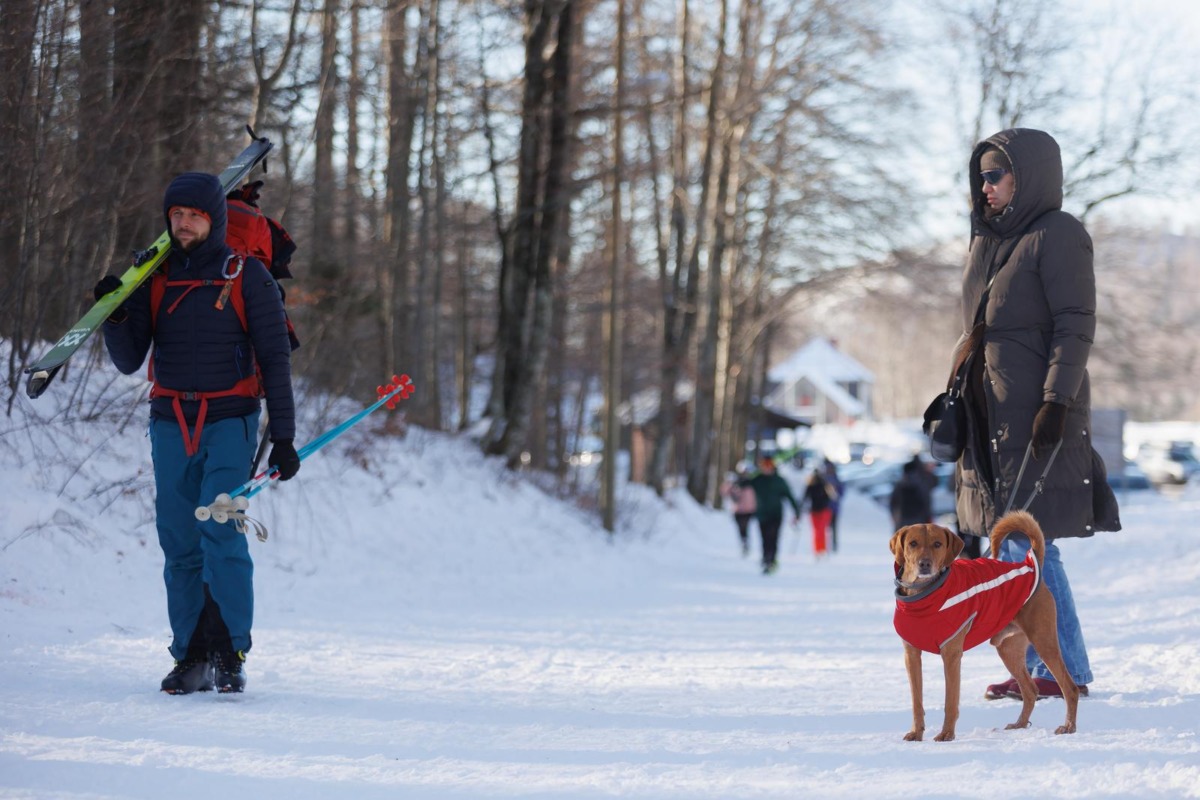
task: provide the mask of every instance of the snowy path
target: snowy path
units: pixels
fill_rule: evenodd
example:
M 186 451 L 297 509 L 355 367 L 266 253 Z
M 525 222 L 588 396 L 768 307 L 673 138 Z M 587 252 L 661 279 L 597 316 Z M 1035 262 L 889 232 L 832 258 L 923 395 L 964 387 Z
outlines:
M 1053 700 L 1039 703 L 1028 731 L 1002 731 L 1018 714 L 1015 702 L 984 702 L 981 689 L 1004 672 L 991 647 L 973 649 L 964 660 L 964 698 L 956 743 L 904 743 L 911 715 L 899 641 L 891 628 L 889 532 L 882 511 L 855 496 L 845 516 L 840 554 L 816 565 L 786 528 L 781 573 L 766 579 L 737 555 L 732 523 L 725 514 L 640 499 L 632 525 L 654 536 L 629 535 L 610 546 L 571 512 L 529 490 L 514 490 L 487 468 L 460 475 L 455 464 L 469 457 L 427 444 L 425 491 L 441 501 L 425 510 L 411 497 L 390 508 L 383 494 L 352 498 L 363 515 L 341 529 L 288 542 L 307 508 L 266 507 L 279 526 L 268 545 L 255 544 L 259 601 L 246 695 L 169 697 L 154 690 L 168 667 L 156 548 L 111 558 L 105 539 L 70 547 L 22 539 L 0 552 L 0 796 L 26 798 L 429 798 L 721 798 L 1200 797 L 1200 552 L 1195 499 L 1131 498 L 1124 507 L 1125 532 L 1062 546 L 1085 623 L 1097 680 L 1079 712 L 1079 735 L 1055 738 L 1063 707 Z M 936 730 L 943 712 L 940 661 L 925 658 L 928 725 Z M 465 501 L 449 521 L 441 482 L 469 481 L 491 505 Z M 22 579 L 39 564 L 72 574 Z M 403 507 L 406 530 L 379 532 Z

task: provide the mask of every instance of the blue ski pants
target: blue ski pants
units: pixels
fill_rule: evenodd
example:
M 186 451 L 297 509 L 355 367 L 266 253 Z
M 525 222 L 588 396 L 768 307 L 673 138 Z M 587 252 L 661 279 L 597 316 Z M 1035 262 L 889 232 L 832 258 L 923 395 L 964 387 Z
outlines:
M 204 587 L 206 583 L 228 631 L 233 650 L 249 651 L 253 611 L 253 567 L 246 535 L 237 531 L 233 522 L 198 521 L 195 516 L 196 507 L 210 504 L 219 493 L 231 491 L 246 482 L 256 446 L 259 411 L 249 415 L 207 422 L 202 430 L 196 455 L 188 457 L 178 421 L 151 418 L 150 433 L 156 488 L 157 532 L 165 560 L 163 572 L 173 639 L 169 649 L 174 658 L 183 660 L 205 605 Z

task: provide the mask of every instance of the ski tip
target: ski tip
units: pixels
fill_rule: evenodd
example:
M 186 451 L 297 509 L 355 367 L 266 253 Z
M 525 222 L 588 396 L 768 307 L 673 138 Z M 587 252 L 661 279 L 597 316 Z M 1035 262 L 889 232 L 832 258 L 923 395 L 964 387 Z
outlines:
M 53 376 L 54 371 L 44 370 L 37 370 L 31 374 L 27 381 L 26 390 L 28 397 L 34 400 L 43 394 Z

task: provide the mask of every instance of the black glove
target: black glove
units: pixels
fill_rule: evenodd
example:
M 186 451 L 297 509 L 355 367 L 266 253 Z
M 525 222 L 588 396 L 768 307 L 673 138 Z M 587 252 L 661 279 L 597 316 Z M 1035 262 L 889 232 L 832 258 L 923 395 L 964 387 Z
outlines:
M 110 274 L 103 277 L 93 288 L 93 294 L 96 301 L 100 301 L 104 296 L 118 289 L 122 286 L 122 282 L 120 278 Z M 123 307 L 119 307 L 108 316 L 108 321 L 116 323 L 122 322 L 128 317 L 128 313 Z
M 1041 460 L 1043 456 L 1048 455 L 1064 436 L 1067 418 L 1067 407 L 1060 403 L 1047 401 L 1043 403 L 1037 414 L 1033 423 L 1032 434 L 1033 455 L 1035 459 Z
M 296 475 L 300 468 L 300 459 L 291 439 L 273 440 L 273 446 L 268 459 L 269 467 L 278 469 L 280 480 L 287 481 Z
M 93 289 L 93 294 L 96 301 L 99 301 L 104 296 L 121 287 L 122 283 L 121 278 L 110 274 L 103 277 L 100 281 L 96 283 Z

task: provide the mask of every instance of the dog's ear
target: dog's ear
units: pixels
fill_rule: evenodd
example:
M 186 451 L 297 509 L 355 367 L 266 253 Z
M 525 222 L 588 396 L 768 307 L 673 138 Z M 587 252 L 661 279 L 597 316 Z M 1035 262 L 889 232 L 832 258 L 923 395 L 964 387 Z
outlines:
M 890 543 L 890 548 L 896 563 L 900 565 L 904 563 L 903 551 L 905 538 L 910 527 L 907 526 L 896 531 L 891 538 Z
M 950 560 L 956 559 L 960 555 L 964 548 L 965 544 L 962 538 L 953 532 L 946 528 L 942 528 L 946 539 L 946 545 L 950 551 Z

